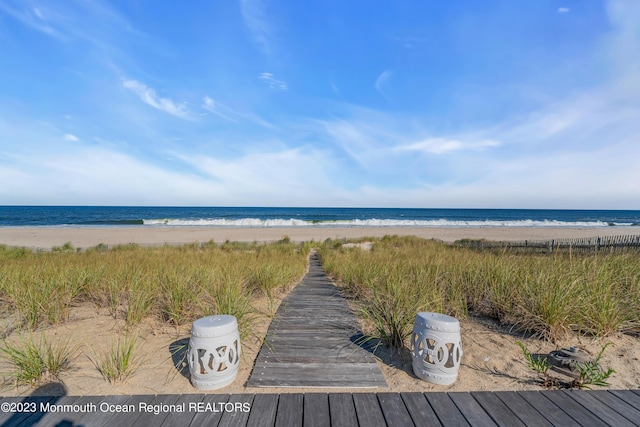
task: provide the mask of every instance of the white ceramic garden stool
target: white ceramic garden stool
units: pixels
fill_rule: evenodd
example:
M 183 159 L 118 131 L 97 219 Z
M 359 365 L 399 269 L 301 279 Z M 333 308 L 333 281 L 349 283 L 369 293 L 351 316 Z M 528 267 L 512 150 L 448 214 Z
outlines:
M 212 390 L 224 387 L 232 383 L 237 376 L 241 346 L 236 317 L 229 315 L 216 315 L 198 319 L 193 322 L 187 355 L 192 385 L 199 390 Z
M 411 349 L 413 370 L 416 376 L 431 383 L 442 385 L 448 385 L 455 382 L 459 369 L 462 352 L 459 321 L 453 317 L 439 313 L 419 312 L 416 316 L 411 339 Z

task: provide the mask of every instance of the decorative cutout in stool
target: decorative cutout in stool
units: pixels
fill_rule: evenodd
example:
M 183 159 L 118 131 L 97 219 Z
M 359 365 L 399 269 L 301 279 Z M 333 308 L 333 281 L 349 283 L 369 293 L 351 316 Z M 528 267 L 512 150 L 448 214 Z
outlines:
M 193 322 L 187 355 L 192 385 L 198 390 L 211 390 L 221 388 L 232 383 L 236 376 L 238 370 L 241 347 L 236 318 L 229 315 L 218 315 L 201 318 Z
M 437 313 L 421 312 L 416 315 L 411 341 L 412 366 L 414 372 L 417 377 L 435 384 L 446 385 L 452 384 L 456 380 L 461 358 L 463 353 L 461 345 L 459 321 L 453 317 Z

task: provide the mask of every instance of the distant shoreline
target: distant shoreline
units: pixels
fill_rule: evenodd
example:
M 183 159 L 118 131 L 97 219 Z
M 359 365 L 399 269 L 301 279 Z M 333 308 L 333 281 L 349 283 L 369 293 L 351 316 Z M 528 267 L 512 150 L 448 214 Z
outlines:
M 89 248 L 99 244 L 116 245 L 132 243 L 147 246 L 199 243 L 212 241 L 219 243 L 226 241 L 251 242 L 270 242 L 279 240 L 286 236 L 293 242 L 316 241 L 323 241 L 329 238 L 335 239 L 371 237 L 381 237 L 386 235 L 413 236 L 450 242 L 461 239 L 480 239 L 505 241 L 544 240 L 571 238 L 600 237 L 623 235 L 640 235 L 640 227 L 487 227 L 450 228 L 440 227 L 271 227 L 159 227 L 126 226 L 92 227 L 51 227 L 47 226 L 31 227 L 10 227 L 0 227 L 0 245 L 41 249 L 49 249 L 54 246 L 61 246 L 68 242 L 77 248 Z

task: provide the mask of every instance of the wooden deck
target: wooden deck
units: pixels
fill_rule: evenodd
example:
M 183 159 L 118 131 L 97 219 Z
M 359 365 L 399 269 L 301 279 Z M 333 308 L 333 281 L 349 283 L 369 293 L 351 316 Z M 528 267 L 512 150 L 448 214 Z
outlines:
M 386 382 L 371 352 L 356 344 L 360 332 L 357 328 L 357 321 L 347 302 L 324 272 L 317 254 L 311 254 L 309 270 L 303 279 L 282 302 L 272 321 L 248 382 L 248 387 L 338 387 L 361 388 L 386 387 Z
M 368 427 L 389 426 L 640 426 L 640 390 L 585 391 L 560 391 L 415 393 L 365 393 L 253 394 L 225 395 L 213 394 L 134 396 L 106 396 L 1 398 L 0 426 L 91 426 L 130 425 L 171 427 L 176 426 L 303 426 L 307 427 L 364 426 Z M 36 412 L 7 411 L 7 404 L 29 409 L 35 404 Z M 65 409 L 60 405 L 79 405 L 57 412 L 52 407 Z M 130 412 L 117 412 L 117 409 L 130 409 Z M 43 411 L 49 404 L 49 412 Z

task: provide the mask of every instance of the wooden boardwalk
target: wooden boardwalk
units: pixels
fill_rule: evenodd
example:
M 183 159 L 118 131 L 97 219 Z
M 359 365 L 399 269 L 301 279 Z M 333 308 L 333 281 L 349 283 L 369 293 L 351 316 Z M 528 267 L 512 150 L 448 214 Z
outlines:
M 82 396 L 1 398 L 0 426 L 7 426 L 154 426 L 170 427 L 177 426 L 300 426 L 309 427 L 352 426 L 373 427 L 392 426 L 617 426 L 640 426 L 640 390 L 585 391 L 565 391 L 389 393 L 375 393 L 241 394 L 237 395 L 211 394 L 142 396 Z M 37 411 L 29 411 L 34 404 Z M 61 405 L 78 405 L 65 407 Z
M 387 387 L 386 382 L 371 352 L 354 343 L 360 335 L 356 319 L 347 302 L 324 272 L 318 255 L 313 253 L 310 258 L 309 270 L 303 279 L 282 302 L 272 321 L 250 377 L 247 383 L 248 387 L 339 387 L 360 388 Z

